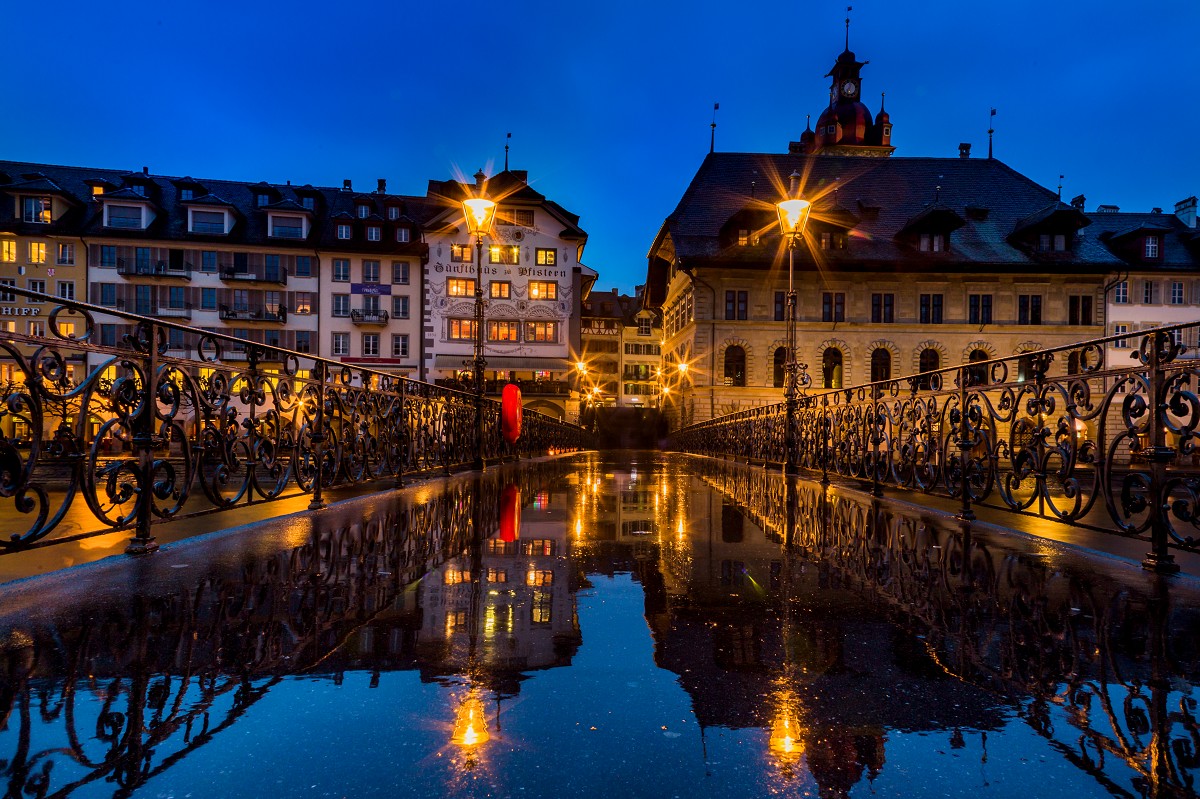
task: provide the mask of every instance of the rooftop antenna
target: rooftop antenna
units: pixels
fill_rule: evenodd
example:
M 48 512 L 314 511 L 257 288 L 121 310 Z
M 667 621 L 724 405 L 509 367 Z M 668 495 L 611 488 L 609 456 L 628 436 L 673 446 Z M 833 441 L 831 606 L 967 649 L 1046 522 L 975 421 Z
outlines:
M 716 121 L 716 115 L 720 104 L 715 102 L 713 108 L 713 116 L 711 125 L 710 148 L 710 154 L 715 151 L 715 131 L 717 126 Z
M 1059 175 L 1058 194 L 1057 198 L 1061 203 L 1062 196 L 1063 180 L 1065 175 L 1061 174 Z
M 989 148 L 988 157 L 989 160 L 993 159 L 993 138 L 994 130 L 993 125 L 993 120 L 997 112 L 995 108 L 991 108 L 990 111 L 988 135 Z
M 849 41 L 850 13 L 852 10 L 852 6 L 848 5 L 847 8 L 847 16 L 845 20 L 845 26 L 846 30 L 845 35 L 845 47 L 846 51 L 849 51 Z
M 509 152 L 510 146 L 509 142 L 511 141 L 512 133 L 508 132 L 506 135 L 506 143 L 504 148 L 505 152 L 505 163 L 504 167 L 505 171 L 509 171 Z

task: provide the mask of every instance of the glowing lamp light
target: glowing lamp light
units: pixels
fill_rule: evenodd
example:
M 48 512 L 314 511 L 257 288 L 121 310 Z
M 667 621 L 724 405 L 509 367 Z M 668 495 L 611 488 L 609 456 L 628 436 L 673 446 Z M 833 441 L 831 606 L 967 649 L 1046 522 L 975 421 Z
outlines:
M 787 761 L 796 759 L 803 755 L 805 750 L 804 742 L 801 736 L 801 730 L 798 718 L 782 710 L 772 723 L 768 745 L 771 752 L 780 760 Z
M 466 749 L 472 749 L 485 743 L 489 740 L 490 736 L 487 726 L 483 703 L 477 696 L 472 695 L 467 697 L 457 711 L 454 729 L 452 734 L 451 743 Z
M 494 201 L 481 197 L 463 199 L 462 204 L 466 223 L 472 236 L 478 236 L 486 234 L 491 228 L 497 207 Z
M 582 373 L 586 373 L 587 369 L 586 363 L 582 361 L 578 361 L 575 365 L 578 372 Z
M 678 371 L 682 374 L 687 374 L 689 366 L 686 362 L 680 362 L 678 365 Z
M 788 199 L 777 203 L 777 210 L 780 226 L 784 235 L 788 237 L 795 237 L 803 235 L 811 209 L 811 203 L 802 199 Z

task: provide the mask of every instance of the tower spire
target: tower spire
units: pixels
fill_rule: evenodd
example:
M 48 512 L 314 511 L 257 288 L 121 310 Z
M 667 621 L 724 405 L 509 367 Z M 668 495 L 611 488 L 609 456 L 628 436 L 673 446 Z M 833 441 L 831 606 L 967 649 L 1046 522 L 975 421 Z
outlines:
M 710 154 L 715 151 L 715 131 L 717 126 L 716 123 L 716 114 L 719 109 L 719 103 L 714 103 L 713 112 L 713 116 L 711 125 L 710 144 Z
M 505 171 L 509 171 L 509 153 L 510 147 L 509 143 L 513 134 L 509 131 L 506 135 L 506 143 L 504 148 L 505 152 L 505 158 L 504 167 Z
M 988 157 L 989 160 L 993 159 L 993 137 L 994 131 L 992 119 L 995 117 L 997 112 L 995 108 L 991 108 L 990 111 L 988 135 L 988 142 L 989 146 Z
M 845 20 L 845 50 L 849 51 L 849 41 L 850 13 L 852 10 L 852 6 L 848 5 L 847 8 L 847 16 Z

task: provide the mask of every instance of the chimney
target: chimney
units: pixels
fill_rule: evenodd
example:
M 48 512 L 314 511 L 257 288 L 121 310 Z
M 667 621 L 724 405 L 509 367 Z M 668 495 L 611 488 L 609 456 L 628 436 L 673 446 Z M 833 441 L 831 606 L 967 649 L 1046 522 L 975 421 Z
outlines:
M 382 194 L 386 193 L 386 179 L 380 177 L 377 181 L 377 193 Z
M 481 169 L 474 175 L 476 188 L 482 189 L 487 178 L 486 174 Z
M 967 159 L 970 157 L 971 143 L 959 143 L 959 157 L 962 159 Z
M 1154 207 L 1150 210 L 1152 214 L 1161 214 L 1162 212 L 1162 208 L 1160 207 Z
M 1186 225 L 1190 228 L 1197 228 L 1197 196 L 1192 196 L 1175 204 L 1175 215 Z
M 143 171 L 143 175 L 148 175 L 149 169 L 148 171 L 148 166 L 143 166 L 142 171 Z
M 352 191 L 352 179 L 344 179 L 343 184 L 343 191 Z
M 1081 211 L 1084 210 L 1086 200 L 1085 195 L 1081 194 L 1073 198 L 1070 203 L 1071 207 Z

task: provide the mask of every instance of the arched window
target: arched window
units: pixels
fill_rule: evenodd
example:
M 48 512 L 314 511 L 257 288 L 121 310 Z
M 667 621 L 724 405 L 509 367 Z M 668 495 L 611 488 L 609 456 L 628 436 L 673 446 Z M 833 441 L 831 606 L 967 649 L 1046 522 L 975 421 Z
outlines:
M 1017 368 L 1017 382 L 1023 382 L 1034 379 L 1034 362 L 1032 357 L 1028 355 L 1023 355 L 1018 359 Z
M 987 367 L 983 366 L 972 366 L 967 369 L 968 386 L 979 386 L 986 385 L 988 381 L 987 371 Z M 974 364 L 989 360 L 989 354 L 985 351 L 981 349 L 974 349 L 969 356 L 969 363 Z
M 724 363 L 724 380 L 726 386 L 746 386 L 746 357 L 745 350 L 739 346 L 731 346 L 726 349 Z
M 773 381 L 774 387 L 779 388 L 784 387 L 785 376 L 786 372 L 785 368 L 787 360 L 787 350 L 784 346 L 776 349 L 773 360 Z
M 926 348 L 920 353 L 919 360 L 919 371 L 921 375 L 918 382 L 918 388 L 925 390 L 931 389 L 931 376 L 929 373 L 935 371 L 940 368 L 940 354 L 936 349 L 930 348 Z
M 885 348 L 880 347 L 873 351 L 871 357 L 871 382 L 881 381 L 890 379 L 891 375 L 891 356 L 890 351 Z
M 842 389 L 843 356 L 841 350 L 835 347 L 829 347 L 824 352 L 822 358 L 822 387 L 829 389 Z

